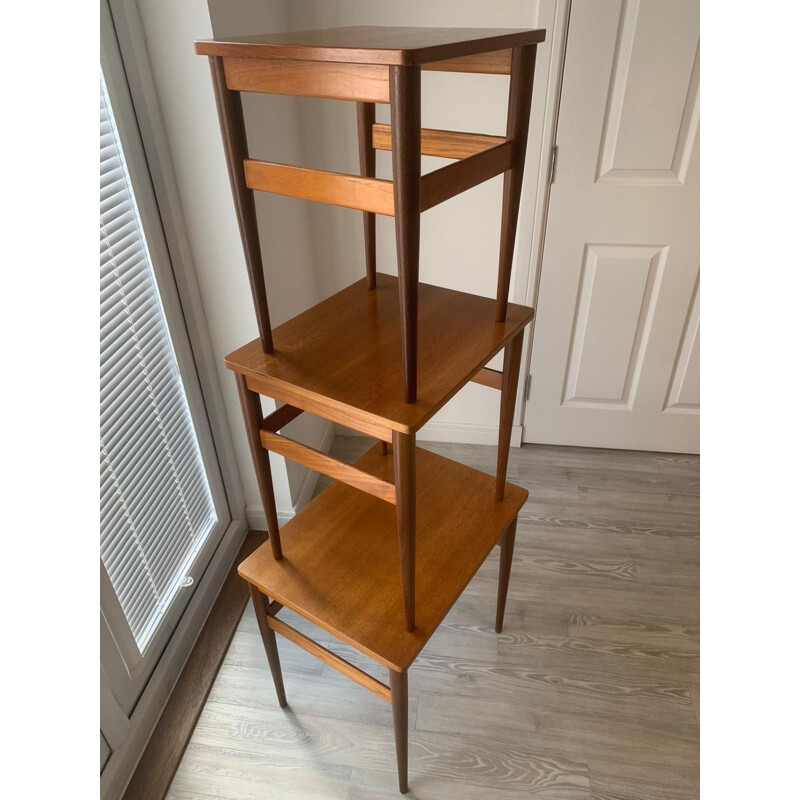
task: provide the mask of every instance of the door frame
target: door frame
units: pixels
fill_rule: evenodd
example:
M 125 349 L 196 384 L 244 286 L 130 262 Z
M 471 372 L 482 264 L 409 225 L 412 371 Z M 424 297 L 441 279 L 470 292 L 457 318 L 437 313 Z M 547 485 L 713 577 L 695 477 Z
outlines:
M 163 231 L 161 262 L 171 265 L 171 276 L 158 275 L 160 289 L 169 284 L 162 300 L 169 317 L 184 320 L 188 341 L 175 342 L 175 350 L 181 369 L 194 373 L 186 388 L 196 409 L 204 409 L 203 419 L 196 419 L 198 439 L 203 439 L 203 460 L 215 459 L 216 481 L 209 478 L 218 513 L 227 525 L 215 549 L 207 554 L 204 572 L 195 575 L 195 589 L 190 597 L 174 601 L 182 607 L 156 636 L 164 647 L 145 684 L 134 693 L 119 688 L 141 668 L 126 662 L 125 651 L 101 609 L 100 619 L 101 693 L 107 701 L 101 711 L 101 730 L 112 751 L 100 776 L 101 798 L 121 797 L 200 632 L 248 530 L 243 491 L 206 326 L 166 138 L 148 60 L 146 45 L 135 1 L 115 3 L 111 0 L 100 0 L 101 61 L 110 95 L 128 95 L 114 110 L 122 138 L 124 125 L 129 140 L 134 132 L 138 133 L 134 156 L 141 176 L 152 184 L 151 202 L 144 201 L 140 214 L 153 230 Z
M 552 151 L 556 141 L 558 119 L 572 0 L 540 0 L 538 15 L 536 24 L 547 28 L 547 38 L 550 43 L 547 61 L 537 59 L 537 76 L 546 69 L 543 94 L 541 82 L 535 81 L 531 124 L 519 220 L 517 248 L 513 281 L 514 296 L 518 302 L 535 308 L 538 297 L 550 196 L 550 175 Z M 526 441 L 524 428 L 528 380 L 531 373 L 532 348 L 536 319 L 536 315 L 524 334 L 521 378 L 518 388 L 514 428 L 520 432 L 520 444 Z

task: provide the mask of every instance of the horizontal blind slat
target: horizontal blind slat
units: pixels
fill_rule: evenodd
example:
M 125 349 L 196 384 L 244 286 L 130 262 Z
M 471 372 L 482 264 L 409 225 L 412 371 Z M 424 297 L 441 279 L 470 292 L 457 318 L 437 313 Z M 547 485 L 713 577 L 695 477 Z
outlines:
M 161 302 L 124 157 L 102 77 L 100 93 L 100 394 L 101 408 L 100 537 L 101 555 L 135 641 L 143 653 L 153 636 L 217 519 L 204 466 Z

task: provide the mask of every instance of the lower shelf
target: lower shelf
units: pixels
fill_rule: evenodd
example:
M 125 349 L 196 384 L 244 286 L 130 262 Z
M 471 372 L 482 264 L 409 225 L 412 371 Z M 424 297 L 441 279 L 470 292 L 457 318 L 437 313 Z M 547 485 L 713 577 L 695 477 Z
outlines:
M 528 491 L 506 483 L 505 499 L 496 502 L 494 477 L 419 448 L 417 454 L 416 630 L 410 633 L 404 627 L 400 565 L 394 506 L 341 483 L 331 484 L 281 529 L 284 558 L 274 561 L 268 542 L 239 565 L 239 574 L 270 597 L 389 668 L 399 670 L 409 667 L 525 502 Z M 357 462 L 358 467 L 393 481 L 392 455 L 382 456 L 377 444 Z

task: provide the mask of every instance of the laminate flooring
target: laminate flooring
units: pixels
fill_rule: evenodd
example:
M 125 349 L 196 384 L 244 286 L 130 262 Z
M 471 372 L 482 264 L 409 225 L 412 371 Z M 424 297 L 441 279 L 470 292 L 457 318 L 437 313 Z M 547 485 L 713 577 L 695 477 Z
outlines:
M 499 550 L 494 550 L 409 671 L 409 798 L 479 800 L 686 800 L 699 797 L 699 460 L 698 456 L 527 445 L 511 452 L 507 479 L 530 490 L 530 498 L 520 514 L 504 630 L 499 636 L 493 631 Z M 247 607 L 170 789 L 168 798 L 239 798 L 355 800 L 398 798 L 390 706 L 278 636 L 289 709 L 279 709 L 252 608 Z M 281 617 L 385 682 L 386 670 L 284 609 Z M 493 474 L 495 447 L 422 442 L 421 446 Z M 373 443 L 362 437 L 337 437 L 332 454 L 350 462 Z

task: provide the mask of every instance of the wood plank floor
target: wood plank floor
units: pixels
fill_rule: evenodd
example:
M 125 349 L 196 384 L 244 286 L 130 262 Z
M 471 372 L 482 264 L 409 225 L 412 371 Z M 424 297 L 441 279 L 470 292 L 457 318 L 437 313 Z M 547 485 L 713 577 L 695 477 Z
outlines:
M 521 513 L 504 632 L 493 633 L 498 552 L 491 555 L 409 672 L 410 783 L 412 799 L 681 800 L 699 797 L 699 459 L 694 456 L 527 445 L 511 452 L 508 479 L 529 489 L 531 497 Z M 170 789 L 168 798 L 235 798 L 377 800 L 398 797 L 390 706 L 278 636 L 289 708 L 279 709 L 252 609 L 248 605 Z M 383 681 L 385 670 L 284 609 L 280 616 Z M 424 443 L 424 447 L 492 474 L 494 447 Z M 351 461 L 372 443 L 362 437 L 337 437 L 332 454 Z

